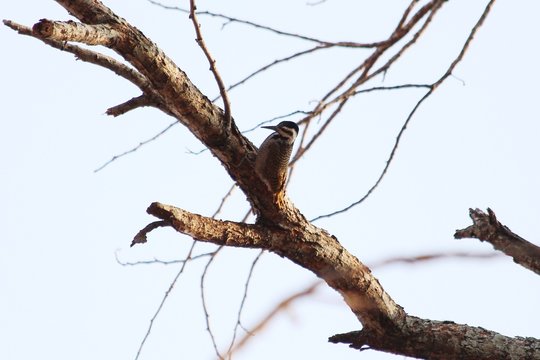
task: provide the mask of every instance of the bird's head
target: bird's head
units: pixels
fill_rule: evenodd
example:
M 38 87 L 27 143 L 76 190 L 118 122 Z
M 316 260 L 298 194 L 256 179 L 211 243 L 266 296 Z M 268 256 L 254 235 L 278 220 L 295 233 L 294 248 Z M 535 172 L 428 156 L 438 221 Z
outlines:
M 294 122 L 290 121 L 283 121 L 278 124 L 279 125 L 273 126 L 262 126 L 262 128 L 273 130 L 279 134 L 282 137 L 288 140 L 288 142 L 293 143 L 298 134 L 299 130 L 299 129 L 298 125 Z

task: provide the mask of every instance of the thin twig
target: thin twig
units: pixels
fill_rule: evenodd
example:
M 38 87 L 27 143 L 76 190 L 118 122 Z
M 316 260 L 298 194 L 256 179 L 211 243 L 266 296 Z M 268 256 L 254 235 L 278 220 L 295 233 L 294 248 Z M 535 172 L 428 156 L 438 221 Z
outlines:
M 491 0 L 486 6 L 482 14 L 477 22 L 471 30 L 467 39 L 458 55 L 452 62 L 443 75 L 435 82 L 431 85 L 429 90 L 416 104 L 406 119 L 396 138 L 394 145 L 383 169 L 376 182 L 363 197 L 349 205 L 339 210 L 326 214 L 318 216 L 311 220 L 312 222 L 322 218 L 326 218 L 343 213 L 349 210 L 353 207 L 361 203 L 375 190 L 382 180 L 387 172 L 390 165 L 394 157 L 402 136 L 413 116 L 423 102 L 450 76 L 457 65 L 463 58 L 479 28 L 480 28 L 490 11 L 495 0 Z
M 213 212 L 212 218 L 215 218 L 221 211 L 227 199 L 229 198 L 236 187 L 236 183 L 233 183 L 229 190 L 228 191 L 223 197 L 218 207 L 214 213 Z
M 162 220 L 158 221 L 155 221 L 147 225 L 135 235 L 130 246 L 131 247 L 132 247 L 136 244 L 140 244 L 148 242 L 147 241 L 147 234 L 157 228 L 161 227 L 165 227 L 171 225 L 167 222 Z
M 231 351 L 235 343 L 238 332 L 239 327 L 246 330 L 241 323 L 241 317 L 247 297 L 249 287 L 255 267 L 261 257 L 264 253 L 264 250 L 261 250 L 253 261 L 250 268 L 248 276 L 245 283 L 244 292 L 240 305 L 237 316 L 237 320 L 234 328 L 233 335 L 231 342 L 226 354 L 226 358 L 231 359 L 232 355 Z
M 139 348 L 135 357 L 135 360 L 138 360 L 141 353 L 142 349 L 146 342 L 151 332 L 155 320 L 161 311 L 166 300 L 168 299 L 169 295 L 174 287 L 180 276 L 183 272 L 188 262 L 191 257 L 192 253 L 197 242 L 194 240 L 188 253 L 179 271 L 171 283 L 163 298 L 150 321 L 150 323 L 146 333 L 141 342 Z
M 211 72 L 213 73 L 214 77 L 219 89 L 220 94 L 223 100 L 225 113 L 225 123 L 227 130 L 231 125 L 231 109 L 230 102 L 225 85 L 220 75 L 216 66 L 216 62 L 212 56 L 205 42 L 201 32 L 201 27 L 198 21 L 196 13 L 196 7 L 195 0 L 190 0 L 190 14 L 189 16 L 192 21 L 195 30 L 196 36 L 196 41 L 202 50 L 206 57 L 209 63 Z
M 284 115 L 280 115 L 267 120 L 265 120 L 259 123 L 253 127 L 249 129 L 245 130 L 242 131 L 242 135 L 253 131 L 268 123 L 274 122 L 274 121 L 286 118 L 299 114 L 307 115 L 309 113 L 308 112 L 300 110 L 295 110 L 297 111 L 294 111 Z
M 389 265 L 400 264 L 418 264 L 416 263 L 445 259 L 455 258 L 458 259 L 489 259 L 501 256 L 500 254 L 494 253 L 482 253 L 478 254 L 463 252 L 456 252 L 446 253 L 442 252 L 440 253 L 432 253 L 414 256 L 401 256 L 390 258 L 385 259 L 374 262 L 368 265 L 370 269 L 381 268 Z
M 138 145 L 120 154 L 113 156 L 110 160 L 106 162 L 96 169 L 95 168 L 94 173 L 96 173 L 100 171 L 107 166 L 118 159 L 127 155 L 135 152 L 141 148 L 143 146 L 155 140 L 172 128 L 175 125 L 179 122 L 175 121 L 174 121 L 158 133 L 152 137 L 139 143 Z
M 200 283 L 200 288 L 203 311 L 205 316 L 206 329 L 210 337 L 215 353 L 219 359 L 224 360 L 224 357 L 220 353 L 211 327 L 210 320 L 210 316 L 206 302 L 206 298 L 204 288 L 205 290 L 205 281 L 208 270 L 210 266 L 215 259 L 218 254 L 224 247 L 223 245 L 220 245 L 214 253 L 210 258 L 205 266 L 205 267 L 201 276 Z
M 268 64 L 263 66 L 240 80 L 227 88 L 227 91 L 230 91 L 238 86 L 243 84 L 252 78 L 274 66 L 284 62 L 286 62 L 304 55 L 312 53 L 318 50 L 325 49 L 330 47 L 333 45 L 317 45 L 317 46 L 298 52 L 283 58 L 277 59 L 272 62 Z M 212 100 L 212 103 L 216 101 L 222 96 L 218 96 Z
M 396 138 L 394 145 L 388 158 L 385 166 L 376 181 L 363 197 L 342 209 L 326 214 L 318 216 L 310 220 L 312 222 L 346 212 L 355 206 L 365 201 L 378 186 L 381 182 L 385 176 L 393 160 L 402 136 L 406 129 L 413 115 L 419 107 L 424 100 L 428 98 L 431 94 L 433 90 L 431 88 L 416 104 L 413 109 L 409 114 L 406 120 L 400 130 Z
M 115 257 L 116 261 L 119 265 L 126 266 L 150 265 L 158 264 L 163 265 L 172 265 L 180 263 L 184 263 L 187 261 L 191 261 L 202 258 L 210 256 L 214 253 L 212 252 L 208 253 L 204 253 L 192 256 L 188 259 L 163 260 L 155 258 L 151 260 L 138 261 L 132 262 L 125 262 L 121 261 L 118 255 L 118 251 L 115 251 Z
M 398 27 L 387 41 L 383 42 L 374 52 L 352 71 L 324 96 L 310 113 L 310 114 L 300 121 L 299 124 L 308 123 L 317 115 L 321 114 L 333 105 L 338 103 L 338 105 L 329 116 L 322 126 L 312 137 L 306 145 L 298 148 L 291 162 L 295 163 L 307 152 L 328 126 L 333 119 L 339 114 L 343 107 L 350 98 L 363 92 L 356 89 L 379 74 L 383 73 L 403 54 L 406 49 L 414 44 L 430 23 L 433 17 L 442 5 L 442 0 L 433 0 L 425 5 L 415 13 L 406 25 Z M 378 59 L 394 44 L 405 36 L 426 14 L 429 14 L 426 20 L 421 27 L 406 44 L 383 65 L 372 73 L 368 72 Z M 361 75 L 346 89 L 332 99 L 329 98 L 338 92 L 354 75 L 362 70 Z
M 281 312 L 291 306 L 295 301 L 299 299 L 313 294 L 317 287 L 323 283 L 322 281 L 318 280 L 300 291 L 288 297 L 280 302 L 255 326 L 245 335 L 240 340 L 230 351 L 228 356 L 231 356 L 247 344 L 250 339 L 253 338 L 253 334 L 255 334 L 263 330 L 277 314 Z
M 327 41 L 299 34 L 284 31 L 250 21 L 237 18 L 222 14 L 209 11 L 195 11 L 196 15 L 204 15 L 223 19 L 227 21 L 225 25 L 229 23 L 237 23 L 250 26 L 259 29 L 271 32 L 281 36 L 296 38 L 301 40 L 339 47 L 358 48 L 373 48 L 378 46 L 383 42 L 361 43 L 349 41 L 336 41 L 338 42 Z M 146 0 L 150 3 L 168 10 L 174 10 L 186 13 L 191 13 L 191 11 L 175 6 L 169 6 L 154 0 Z

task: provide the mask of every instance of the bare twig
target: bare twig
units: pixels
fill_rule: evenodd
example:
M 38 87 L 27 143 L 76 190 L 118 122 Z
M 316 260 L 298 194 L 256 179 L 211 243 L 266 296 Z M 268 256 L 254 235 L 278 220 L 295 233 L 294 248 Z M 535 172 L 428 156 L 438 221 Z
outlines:
M 234 347 L 229 351 L 228 355 L 231 356 L 247 344 L 252 337 L 253 339 L 253 335 L 261 331 L 274 319 L 277 314 L 290 307 L 295 301 L 299 299 L 313 294 L 317 288 L 319 286 L 325 282 L 318 280 L 311 284 L 302 290 L 294 294 L 289 296 L 283 300 L 278 303 L 273 309 L 248 332 L 244 335 Z
M 94 171 L 95 173 L 100 171 L 107 166 L 118 159 L 127 155 L 135 152 L 141 148 L 143 146 L 155 140 L 172 128 L 175 125 L 179 123 L 176 121 L 174 121 L 158 133 L 152 137 L 139 143 L 138 145 L 120 154 L 113 156 L 110 160 L 106 162 L 96 169 Z
M 338 47 L 357 48 L 373 48 L 380 45 L 381 42 L 367 43 L 362 43 L 347 41 L 339 41 L 335 42 L 323 40 L 312 37 L 290 32 L 284 31 L 264 25 L 259 24 L 248 20 L 244 20 L 221 14 L 208 11 L 201 11 L 196 14 L 225 19 L 229 23 L 237 23 L 247 25 L 259 29 L 268 31 L 277 34 L 277 35 L 295 38 L 301 40 L 317 43 L 323 45 L 329 45 Z
M 154 322 L 159 314 L 169 296 L 180 276 L 183 272 L 188 262 L 191 258 L 191 256 L 197 242 L 193 240 L 192 244 L 184 261 L 179 271 L 171 283 L 154 314 L 150 321 L 150 323 L 146 333 L 143 338 L 141 342 L 138 350 L 135 357 L 135 360 L 138 360 L 145 343 L 149 336 L 152 330 Z
M 226 20 L 227 22 L 224 26 L 229 23 L 237 23 L 250 26 L 259 29 L 271 32 L 281 36 L 291 37 L 306 41 L 322 44 L 340 47 L 363 48 L 371 48 L 379 46 L 382 42 L 365 43 L 361 43 L 349 41 L 339 41 L 337 42 L 327 41 L 304 35 L 288 32 L 250 21 L 237 18 L 222 14 L 209 11 L 196 11 L 195 15 L 204 15 L 212 17 L 219 18 Z M 191 11 L 175 6 L 171 6 L 152 0 L 146 0 L 150 3 L 168 10 L 174 10 L 186 13 L 191 13 Z
M 221 211 L 226 201 L 231 195 L 236 187 L 236 185 L 234 182 L 228 191 L 223 197 L 218 207 L 214 213 L 213 212 L 212 218 L 216 218 L 216 217 Z
M 253 131 L 268 123 L 274 122 L 274 121 L 290 117 L 299 114 L 307 115 L 309 113 L 308 112 L 300 110 L 295 110 L 297 111 L 294 111 L 284 115 L 280 115 L 267 120 L 265 120 L 250 128 L 246 130 L 242 131 L 242 135 Z
M 350 98 L 362 92 L 355 89 L 380 74 L 385 72 L 405 51 L 409 47 L 414 44 L 430 23 L 433 17 L 442 5 L 442 0 L 433 0 L 425 5 L 413 15 L 410 21 L 404 26 L 397 27 L 393 34 L 389 37 L 387 41 L 381 43 L 369 57 L 353 70 L 322 98 L 309 115 L 303 119 L 298 123 L 310 122 L 315 116 L 320 114 L 338 102 L 338 105 L 329 116 L 321 128 L 316 132 L 305 146 L 299 147 L 292 160 L 293 163 L 300 159 L 311 147 L 335 117 L 339 114 L 343 107 Z M 394 44 L 405 36 L 426 14 L 429 14 L 421 27 L 406 44 L 383 65 L 375 71 L 369 72 L 378 59 Z M 337 95 L 338 91 L 359 72 L 362 72 L 357 79 L 347 88 Z
M 213 73 L 214 77 L 219 89 L 220 94 L 223 100 L 224 105 L 225 113 L 226 128 L 228 129 L 231 125 L 231 111 L 230 102 L 225 85 L 220 75 L 216 66 L 216 62 L 207 47 L 201 32 L 200 25 L 197 19 L 196 11 L 196 7 L 195 0 L 190 0 L 190 14 L 189 16 L 192 21 L 195 30 L 196 36 L 196 41 L 202 50 L 206 57 L 209 63 L 211 72 Z
M 215 353 L 219 359 L 224 360 L 224 358 L 219 351 L 214 334 L 211 327 L 210 320 L 210 316 L 206 302 L 205 289 L 205 281 L 208 270 L 210 266 L 215 259 L 218 254 L 224 247 L 223 245 L 220 245 L 210 258 L 205 266 L 205 267 L 200 279 L 200 286 L 201 298 L 203 310 L 205 317 L 206 329 L 210 337 Z
M 396 140 L 384 167 L 381 173 L 373 186 L 369 189 L 365 195 L 358 200 L 343 208 L 324 215 L 319 215 L 310 221 L 315 221 L 320 219 L 329 217 L 346 212 L 355 206 L 361 203 L 370 196 L 372 192 L 376 189 L 386 174 L 390 165 L 393 160 L 402 136 L 413 116 L 423 102 L 432 95 L 435 90 L 449 77 L 456 66 L 462 60 L 472 41 L 479 28 L 481 27 L 491 8 L 495 0 L 491 0 L 487 5 L 479 19 L 472 29 L 459 54 L 452 62 L 443 75 L 435 82 L 429 86 L 429 91 L 418 101 L 409 114 L 406 119 L 396 138 Z
M 188 259 L 163 260 L 155 258 L 151 260 L 147 260 L 131 262 L 122 262 L 118 256 L 118 250 L 115 253 L 115 258 L 118 264 L 124 266 L 152 265 L 156 264 L 165 265 L 172 265 L 180 263 L 185 263 L 186 261 L 190 261 L 210 256 L 214 253 L 212 252 L 208 253 L 204 253 L 192 256 Z
M 250 74 L 246 76 L 237 82 L 228 87 L 227 91 L 230 91 L 235 88 L 245 83 L 257 75 L 281 63 L 283 63 L 299 57 L 305 55 L 309 54 L 322 49 L 327 49 L 333 45 L 324 45 L 318 45 L 314 47 L 293 54 L 283 58 L 277 59 L 268 64 L 263 66 Z M 220 98 L 220 95 L 212 100 L 214 102 Z
M 134 238 L 130 246 L 132 247 L 136 244 L 145 243 L 147 242 L 147 234 L 155 229 L 159 227 L 165 227 L 170 225 L 168 222 L 164 221 L 154 221 L 146 226 L 137 233 Z
M 405 264 L 414 265 L 425 262 L 444 259 L 489 259 L 497 257 L 500 257 L 499 254 L 493 253 L 478 253 L 456 252 L 442 252 L 438 253 L 430 253 L 421 255 L 413 256 L 402 256 L 390 258 L 385 259 L 374 262 L 368 265 L 372 269 L 378 269 L 389 265 L 400 264 Z
M 247 278 L 245 283 L 244 292 L 240 305 L 237 316 L 237 320 L 234 328 L 233 335 L 232 339 L 226 354 L 226 357 L 230 359 L 232 358 L 232 350 L 235 343 L 238 332 L 239 327 L 243 329 L 247 332 L 247 331 L 242 325 L 241 321 L 241 317 L 247 297 L 249 287 L 256 264 L 264 253 L 262 249 L 253 261 L 250 268 Z

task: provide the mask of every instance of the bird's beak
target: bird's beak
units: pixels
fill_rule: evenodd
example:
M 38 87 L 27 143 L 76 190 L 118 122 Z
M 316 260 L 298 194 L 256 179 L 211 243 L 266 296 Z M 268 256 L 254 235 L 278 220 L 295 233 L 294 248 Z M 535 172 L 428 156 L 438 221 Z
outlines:
M 269 129 L 272 130 L 277 131 L 277 126 L 261 126 L 261 128 Z

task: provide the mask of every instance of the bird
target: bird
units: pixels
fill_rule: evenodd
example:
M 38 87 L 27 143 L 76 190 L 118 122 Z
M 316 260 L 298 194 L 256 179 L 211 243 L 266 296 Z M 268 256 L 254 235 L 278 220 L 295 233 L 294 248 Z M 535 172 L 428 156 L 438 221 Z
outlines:
M 279 199 L 284 192 L 287 175 L 288 166 L 294 142 L 299 132 L 299 128 L 297 124 L 291 121 L 283 121 L 275 126 L 262 126 L 262 128 L 273 130 L 275 131 L 265 139 L 259 149 L 255 161 L 255 171 L 265 183 L 274 196 Z

